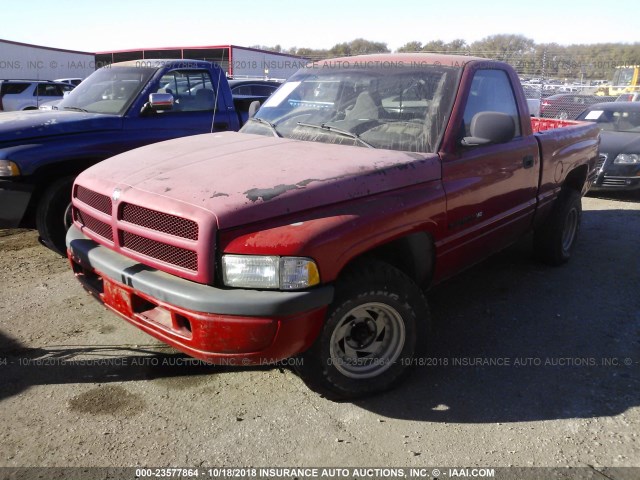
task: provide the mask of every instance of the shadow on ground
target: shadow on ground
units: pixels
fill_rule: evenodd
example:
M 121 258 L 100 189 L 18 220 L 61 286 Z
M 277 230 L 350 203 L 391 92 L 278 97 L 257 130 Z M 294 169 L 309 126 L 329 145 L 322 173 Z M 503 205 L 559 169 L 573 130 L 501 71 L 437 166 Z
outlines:
M 578 246 L 570 263 L 560 268 L 542 266 L 531 261 L 531 238 L 527 239 L 429 292 L 434 329 L 425 344 L 427 353 L 408 380 L 391 392 L 355 402 L 360 407 L 386 417 L 418 421 L 463 423 L 514 422 L 596 417 L 616 415 L 640 404 L 640 267 L 637 244 L 640 233 L 640 210 L 593 210 L 585 212 Z M 189 358 L 172 350 L 160 352 L 155 348 L 70 346 L 42 349 L 25 347 L 0 334 L 0 372 L 0 400 L 17 394 L 34 385 L 139 381 L 187 376 L 216 375 L 237 372 L 235 368 L 196 364 L 184 367 Z M 110 361 L 85 364 L 73 359 L 93 357 Z
M 248 367 L 243 367 L 240 362 L 238 367 L 213 365 L 187 356 L 167 346 L 158 345 L 148 346 L 115 346 L 64 345 L 47 348 L 29 348 L 22 345 L 14 339 L 8 337 L 0 331 L 0 400 L 19 394 L 32 386 L 82 383 L 91 384 L 107 384 L 117 382 L 142 381 L 188 377 L 209 376 L 229 372 L 235 372 L 240 369 L 265 370 L 279 367 L 271 365 Z
M 388 417 L 422 421 L 471 423 L 514 422 L 611 416 L 640 405 L 640 263 L 637 244 L 640 233 L 640 211 L 634 210 L 585 211 L 578 245 L 570 264 L 557 268 L 542 266 L 531 261 L 531 238 L 527 239 L 429 292 L 434 327 L 427 345 L 427 355 L 408 380 L 394 391 L 357 402 L 363 408 Z

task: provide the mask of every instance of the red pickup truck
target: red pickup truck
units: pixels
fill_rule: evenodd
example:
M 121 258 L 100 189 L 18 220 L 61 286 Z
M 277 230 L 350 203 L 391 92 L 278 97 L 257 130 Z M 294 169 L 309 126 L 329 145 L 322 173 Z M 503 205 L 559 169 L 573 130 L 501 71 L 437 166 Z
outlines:
M 276 91 L 240 133 L 214 133 L 163 142 L 124 153 L 93 166 L 77 177 L 72 194 L 74 224 L 67 236 L 68 254 L 75 274 L 85 288 L 116 313 L 140 329 L 190 355 L 216 363 L 238 365 L 275 362 L 298 354 L 297 369 L 308 384 L 334 397 L 351 398 L 388 389 L 404 376 L 428 334 L 429 314 L 424 289 L 497 252 L 533 230 L 536 256 L 551 264 L 567 262 L 575 245 L 581 218 L 581 198 L 593 181 L 599 138 L 595 124 L 531 119 L 518 77 L 509 65 L 480 58 L 400 53 L 335 59 L 307 65 Z

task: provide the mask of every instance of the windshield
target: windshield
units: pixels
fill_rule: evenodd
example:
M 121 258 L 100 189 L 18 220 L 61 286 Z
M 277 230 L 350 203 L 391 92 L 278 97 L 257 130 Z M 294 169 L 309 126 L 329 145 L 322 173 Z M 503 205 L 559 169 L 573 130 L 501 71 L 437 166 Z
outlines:
M 130 105 L 157 69 L 153 68 L 127 67 L 112 67 L 103 68 L 95 72 L 81 83 L 62 100 L 58 106 L 59 110 L 78 110 L 92 113 L 113 114 L 120 115 L 124 114 Z
M 242 132 L 278 136 L 307 141 L 344 144 L 413 152 L 435 152 L 451 111 L 461 69 L 452 67 L 434 66 L 379 68 L 325 68 L 317 65 L 300 71 L 269 98 L 256 114 L 257 120 L 250 122 L 243 127 Z
M 617 110 L 604 110 L 596 108 L 582 113 L 576 120 L 583 120 L 597 123 L 601 130 L 623 132 L 640 132 L 640 109 L 628 110 L 621 109 Z

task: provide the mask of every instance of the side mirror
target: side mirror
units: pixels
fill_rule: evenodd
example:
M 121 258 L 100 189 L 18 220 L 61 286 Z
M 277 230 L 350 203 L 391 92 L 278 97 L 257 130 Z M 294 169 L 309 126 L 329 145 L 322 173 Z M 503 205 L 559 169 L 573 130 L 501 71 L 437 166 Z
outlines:
M 254 101 L 253 100 L 249 106 L 248 113 L 248 118 L 253 118 L 260 107 L 261 106 L 261 102 L 257 100 Z
M 505 143 L 513 139 L 515 135 L 515 122 L 512 116 L 499 112 L 479 112 L 473 116 L 470 126 L 470 136 L 462 139 L 461 144 L 465 146 L 476 146 L 501 143 Z
M 174 100 L 173 95 L 169 93 L 151 93 L 149 96 L 149 102 L 148 104 L 151 109 L 157 111 L 164 111 L 173 109 Z

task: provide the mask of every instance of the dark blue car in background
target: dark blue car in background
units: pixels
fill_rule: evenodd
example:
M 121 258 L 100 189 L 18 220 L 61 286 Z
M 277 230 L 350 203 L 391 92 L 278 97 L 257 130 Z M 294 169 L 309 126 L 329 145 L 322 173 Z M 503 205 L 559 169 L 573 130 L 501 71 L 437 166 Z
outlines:
M 264 82 L 268 88 L 259 95 L 242 95 L 234 99 L 225 74 L 220 67 L 209 62 L 193 60 L 141 60 L 113 64 L 96 71 L 79 85 L 52 110 L 44 111 L 0 113 L 0 228 L 26 227 L 38 229 L 43 244 L 61 253 L 65 251 L 64 236 L 71 222 L 70 197 L 74 178 L 83 170 L 100 161 L 120 153 L 145 145 L 184 136 L 221 131 L 237 131 L 248 118 L 252 102 L 265 100 L 278 84 Z M 259 85 L 261 80 L 253 80 L 250 85 Z

